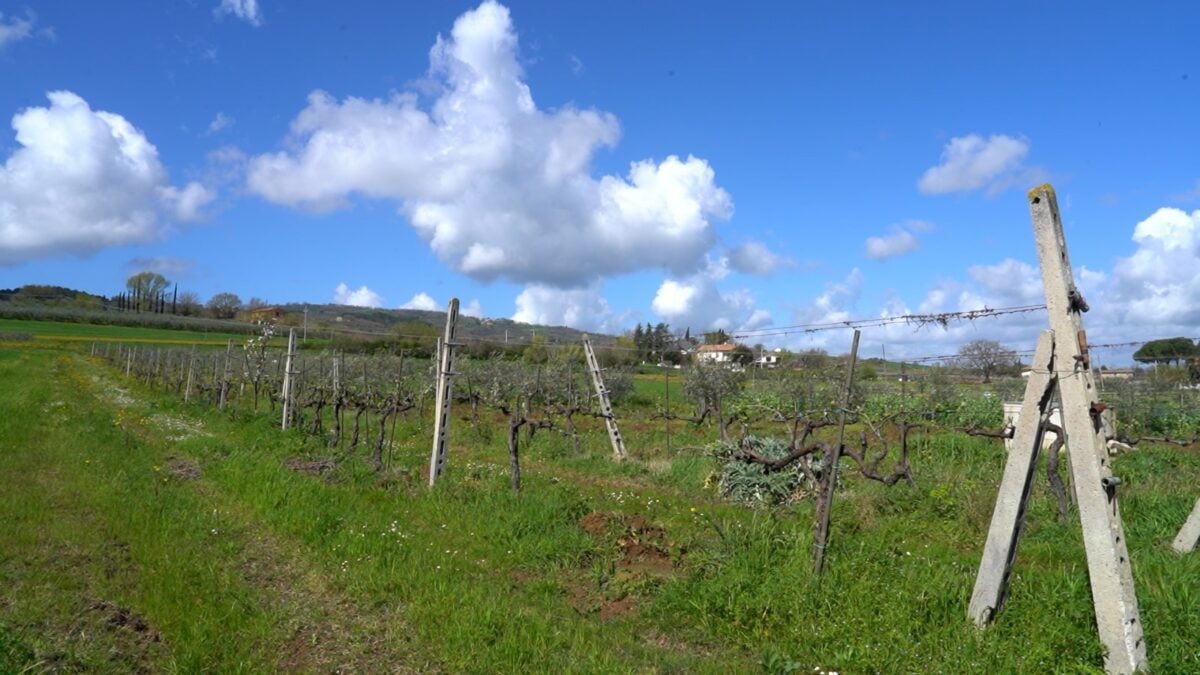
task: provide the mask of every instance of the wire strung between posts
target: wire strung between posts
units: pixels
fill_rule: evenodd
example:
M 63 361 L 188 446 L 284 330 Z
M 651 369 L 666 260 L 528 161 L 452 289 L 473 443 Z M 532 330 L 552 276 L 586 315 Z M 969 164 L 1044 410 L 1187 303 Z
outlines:
M 899 324 L 920 326 L 934 324 L 946 327 L 952 321 L 964 321 L 1045 310 L 1045 304 L 983 309 L 940 313 L 912 314 L 886 317 L 880 317 L 820 323 L 800 324 L 743 331 L 733 336 L 735 338 L 753 338 L 800 333 L 812 333 L 849 328 L 868 328 Z

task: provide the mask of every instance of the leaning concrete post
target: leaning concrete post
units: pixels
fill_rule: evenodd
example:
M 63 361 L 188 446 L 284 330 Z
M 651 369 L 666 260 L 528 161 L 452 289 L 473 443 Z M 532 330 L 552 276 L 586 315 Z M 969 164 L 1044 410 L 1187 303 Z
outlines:
M 1194 550 L 1200 537 L 1200 499 L 1198 499 L 1192 512 L 1177 536 L 1173 543 L 1173 549 L 1180 553 L 1187 553 Z
M 438 357 L 438 369 L 437 374 L 434 433 L 429 475 L 429 484 L 432 488 L 444 469 L 446 462 L 450 408 L 452 391 L 451 387 L 454 341 L 459 305 L 458 298 L 452 298 L 449 303 L 444 336 L 441 342 Z

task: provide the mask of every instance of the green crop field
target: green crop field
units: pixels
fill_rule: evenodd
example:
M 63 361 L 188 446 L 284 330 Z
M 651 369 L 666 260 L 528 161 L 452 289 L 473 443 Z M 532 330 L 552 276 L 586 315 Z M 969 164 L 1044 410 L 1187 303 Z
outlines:
M 239 343 L 244 342 L 248 336 L 244 334 L 182 330 L 128 326 L 0 318 L 0 334 L 24 334 L 40 341 L 83 342 L 126 342 L 168 345 L 223 345 L 232 339 Z M 282 343 L 277 336 L 271 344 Z
M 1035 488 L 1008 602 L 990 629 L 980 633 L 965 613 L 1005 456 L 1000 441 L 945 433 L 924 437 L 911 448 L 914 483 L 885 487 L 848 471 L 839 487 L 824 577 L 814 577 L 810 557 L 813 502 L 755 510 L 723 501 L 711 484 L 717 461 L 703 449 L 714 429 L 655 418 L 666 376 L 638 376 L 630 402 L 617 408 L 632 459 L 614 463 L 599 419 L 580 421 L 585 440 L 578 450 L 557 432 L 540 432 L 522 445 L 525 486 L 518 495 L 510 491 L 504 417 L 454 409 L 449 466 L 435 490 L 426 486 L 432 411 L 410 410 L 396 420 L 382 470 L 369 468 L 365 448 L 329 447 L 321 435 L 279 430 L 278 409 L 237 404 L 219 412 L 207 401 L 187 404 L 74 349 L 34 341 L 0 346 L 0 672 L 834 672 L 1099 672 L 1102 664 L 1077 516 L 1060 523 L 1042 476 Z M 1114 460 L 1152 670 L 1162 673 L 1200 672 L 1200 552 L 1180 557 L 1168 545 L 1200 493 L 1200 451 L 1146 444 Z M 144 337 L 145 329 L 113 329 L 129 339 Z M 672 401 L 683 393 L 671 374 Z M 0 331 L 32 331 L 0 322 Z

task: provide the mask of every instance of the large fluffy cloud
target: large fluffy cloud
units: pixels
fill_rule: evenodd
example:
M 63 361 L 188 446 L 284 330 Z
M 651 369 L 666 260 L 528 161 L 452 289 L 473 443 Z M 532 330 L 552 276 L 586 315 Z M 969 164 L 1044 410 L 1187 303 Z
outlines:
M 918 189 L 924 194 L 937 194 L 961 191 L 972 191 L 988 186 L 990 190 L 1002 187 L 1018 169 L 1028 153 L 1030 146 L 1028 140 L 1002 135 L 993 135 L 986 139 L 975 134 L 952 138 L 943 150 L 940 163 L 926 170 L 918 182 Z
M 681 276 L 698 270 L 715 241 L 712 220 L 730 216 L 731 198 L 714 183 L 714 171 L 704 160 L 689 156 L 633 162 L 626 176 L 593 176 L 589 168 L 596 149 L 616 144 L 620 131 L 616 118 L 607 113 L 570 107 L 546 111 L 536 106 L 517 59 L 517 37 L 506 8 L 490 0 L 457 19 L 449 38 L 438 38 L 430 53 L 430 75 L 440 90 L 432 104 L 424 108 L 415 93 L 396 93 L 386 99 L 334 98 L 320 91 L 310 94 L 307 107 L 294 119 L 284 151 L 254 157 L 249 164 L 249 189 L 276 203 L 317 210 L 341 207 L 352 195 L 397 200 L 414 227 L 444 262 L 478 280 L 506 279 L 530 285 L 526 303 L 549 288 L 588 289 L 605 277 L 640 269 L 662 268 Z
M 29 108 L 12 117 L 18 146 L 0 169 L 0 265 L 63 253 L 87 254 L 105 247 L 153 240 L 162 235 L 165 217 L 183 221 L 198 219 L 200 208 L 213 199 L 212 192 L 195 182 L 180 188 L 170 185 L 154 145 L 124 117 L 114 113 L 92 110 L 86 101 L 70 91 L 49 92 L 50 106 Z
M 1200 322 L 1200 209 L 1189 213 L 1175 208 L 1162 208 L 1136 225 L 1132 239 L 1138 247 L 1131 256 L 1119 260 L 1107 282 L 1098 284 L 1105 297 L 1114 303 L 1122 321 L 1139 324 L 1191 327 L 1192 333 Z

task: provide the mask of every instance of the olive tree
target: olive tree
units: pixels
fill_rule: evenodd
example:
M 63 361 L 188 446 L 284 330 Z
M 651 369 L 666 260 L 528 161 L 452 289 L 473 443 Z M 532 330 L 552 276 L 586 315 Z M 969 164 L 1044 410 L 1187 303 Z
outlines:
M 993 340 L 977 340 L 961 346 L 958 352 L 957 362 L 959 366 L 965 369 L 979 371 L 983 376 L 985 383 L 990 382 L 991 376 L 1016 362 L 1016 357 L 1012 350 Z

